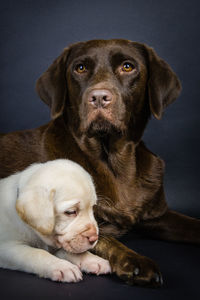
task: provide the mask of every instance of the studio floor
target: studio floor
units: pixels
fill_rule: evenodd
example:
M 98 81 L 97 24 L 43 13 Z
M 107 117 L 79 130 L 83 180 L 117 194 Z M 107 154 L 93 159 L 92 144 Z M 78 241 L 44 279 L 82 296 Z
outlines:
M 131 232 L 122 239 L 125 244 L 141 254 L 148 256 L 155 260 L 159 265 L 163 276 L 164 282 L 163 287 L 156 289 L 144 288 L 126 285 L 114 275 L 99 276 L 89 275 L 85 275 L 82 282 L 70 284 L 68 283 L 56 283 L 45 279 L 39 278 L 34 275 L 21 272 L 0 269 L 0 300 L 18 299 L 22 300 L 54 299 L 58 300 L 63 299 L 89 299 L 100 300 L 113 299 L 117 300 L 126 299 L 143 300 L 172 299 L 180 299 L 182 300 L 193 299 L 191 300 L 200 299 L 199 275 L 200 267 L 199 247 L 191 245 L 177 244 L 154 240 L 144 239 L 134 236 Z

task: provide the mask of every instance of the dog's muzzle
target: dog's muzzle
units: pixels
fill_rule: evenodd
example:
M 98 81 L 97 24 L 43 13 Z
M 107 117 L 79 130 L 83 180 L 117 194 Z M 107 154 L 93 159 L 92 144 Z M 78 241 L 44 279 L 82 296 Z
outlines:
M 87 99 L 88 97 L 88 103 L 92 105 L 95 108 L 104 108 L 108 107 L 111 102 L 112 104 L 114 97 L 110 90 L 104 89 L 94 89 L 89 93 Z

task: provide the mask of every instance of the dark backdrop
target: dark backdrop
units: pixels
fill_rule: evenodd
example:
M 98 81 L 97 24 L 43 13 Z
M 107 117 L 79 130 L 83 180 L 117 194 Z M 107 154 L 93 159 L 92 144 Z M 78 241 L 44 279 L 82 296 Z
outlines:
M 182 93 L 178 100 L 168 108 L 162 120 L 158 121 L 152 119 L 144 135 L 144 139 L 148 147 L 164 159 L 166 163 L 165 187 L 169 205 L 173 208 L 192 216 L 200 217 L 200 208 L 199 175 L 200 163 L 199 159 L 200 145 L 199 129 L 200 121 L 199 115 L 200 101 L 200 40 L 199 36 L 200 30 L 200 2 L 196 0 L 175 0 L 171 1 L 153 0 L 100 0 L 46 1 L 42 0 L 36 1 L 8 1 L 1 1 L 0 14 L 0 71 L 0 131 L 5 132 L 36 127 L 49 121 L 50 117 L 49 109 L 37 96 L 34 89 L 36 80 L 60 53 L 65 46 L 74 42 L 91 39 L 125 38 L 145 43 L 153 47 L 161 57 L 169 63 L 182 81 L 183 89 Z

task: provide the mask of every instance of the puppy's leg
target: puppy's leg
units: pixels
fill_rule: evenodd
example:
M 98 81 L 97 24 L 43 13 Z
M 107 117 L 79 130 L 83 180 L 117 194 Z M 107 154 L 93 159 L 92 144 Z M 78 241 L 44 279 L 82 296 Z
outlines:
M 108 261 L 98 256 L 93 254 L 88 251 L 85 252 L 80 254 L 76 254 L 68 253 L 65 250 L 61 249 L 56 253 L 56 256 L 60 258 L 69 260 L 71 263 L 75 264 L 83 271 L 87 273 L 92 273 L 97 275 L 111 273 L 111 269 L 110 265 Z
M 178 242 L 190 243 L 195 244 L 200 244 L 200 220 L 198 219 L 192 218 L 171 210 L 169 210 L 162 216 L 154 219 L 148 220 L 143 221 L 138 224 L 134 225 L 134 229 L 139 232 L 154 238 L 171 241 Z
M 24 271 L 29 273 L 33 273 L 38 275 L 41 277 L 48 278 L 54 281 L 69 282 L 76 282 L 82 280 L 82 274 L 79 268 L 71 263 L 65 260 L 60 259 L 52 255 L 48 252 L 42 249 L 34 248 L 27 245 L 21 244 L 18 242 L 4 242 L 0 247 L 0 267 L 16 270 Z

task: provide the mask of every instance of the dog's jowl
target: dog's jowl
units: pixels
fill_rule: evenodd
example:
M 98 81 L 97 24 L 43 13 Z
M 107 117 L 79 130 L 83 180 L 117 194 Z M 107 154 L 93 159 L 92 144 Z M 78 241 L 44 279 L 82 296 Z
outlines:
M 161 286 L 162 278 L 158 266 L 150 259 L 136 253 L 119 242 L 115 238 L 133 228 L 141 233 L 148 234 L 153 237 L 169 240 L 200 244 L 200 221 L 180 214 L 170 210 L 166 204 L 163 184 L 164 162 L 158 157 L 147 149 L 142 140 L 142 136 L 151 115 L 160 120 L 165 108 L 177 98 L 181 90 L 181 85 L 177 76 L 166 62 L 159 57 L 153 49 L 143 44 L 126 40 L 96 40 L 74 44 L 67 48 L 63 52 L 41 76 L 37 81 L 36 89 L 41 99 L 50 106 L 52 119 L 49 123 L 36 129 L 1 135 L 0 142 L 1 151 L 0 156 L 0 166 L 1 177 L 7 176 L 18 170 L 22 170 L 33 162 L 43 162 L 57 158 L 67 158 L 78 163 L 85 168 L 94 179 L 98 198 L 98 204 L 95 208 L 95 214 L 98 221 L 101 235 L 98 242 L 93 251 L 104 258 L 109 260 L 113 271 L 121 278 L 130 284 Z

